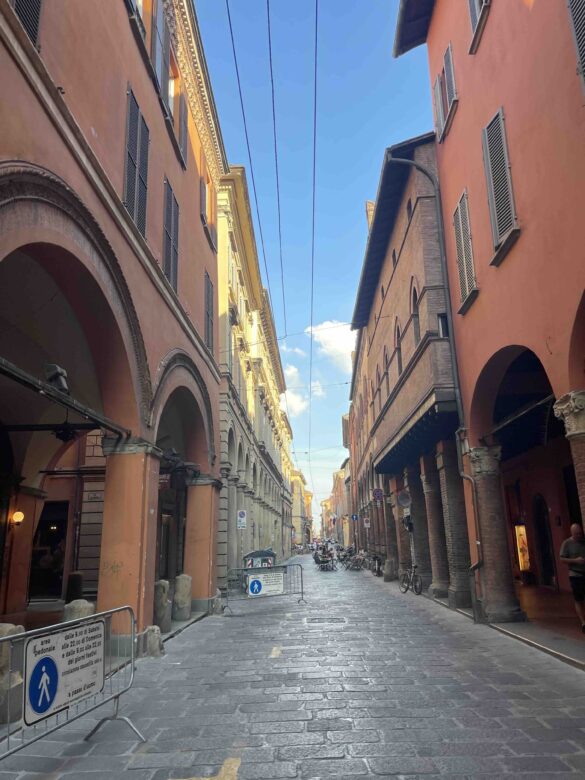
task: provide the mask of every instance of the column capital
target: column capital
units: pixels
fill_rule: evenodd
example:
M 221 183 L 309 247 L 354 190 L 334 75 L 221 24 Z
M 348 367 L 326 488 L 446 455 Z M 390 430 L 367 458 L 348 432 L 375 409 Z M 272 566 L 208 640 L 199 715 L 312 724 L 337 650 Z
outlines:
M 228 483 L 233 486 L 237 486 L 239 482 L 239 478 L 236 474 L 235 476 L 228 476 Z
M 469 449 L 469 455 L 472 471 L 474 476 L 487 475 L 494 475 L 499 474 L 500 469 L 501 451 L 501 446 L 493 446 L 489 447 L 474 447 Z
M 563 419 L 567 438 L 585 435 L 585 389 L 578 391 L 572 391 L 564 395 L 556 401 L 553 407 L 555 416 L 559 419 Z

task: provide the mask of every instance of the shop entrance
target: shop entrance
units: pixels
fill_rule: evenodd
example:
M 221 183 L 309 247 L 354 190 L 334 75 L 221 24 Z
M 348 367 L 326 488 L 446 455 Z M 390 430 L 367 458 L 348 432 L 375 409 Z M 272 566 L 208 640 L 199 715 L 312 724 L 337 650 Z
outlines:
M 63 578 L 68 525 L 69 501 L 53 501 L 45 504 L 34 536 L 31 563 L 29 586 L 29 600 L 42 600 L 61 599 L 63 592 Z

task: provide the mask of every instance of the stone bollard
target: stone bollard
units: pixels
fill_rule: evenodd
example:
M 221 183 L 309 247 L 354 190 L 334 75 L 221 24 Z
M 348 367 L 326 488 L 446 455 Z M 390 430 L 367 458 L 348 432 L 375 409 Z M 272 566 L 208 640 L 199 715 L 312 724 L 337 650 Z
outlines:
M 169 582 L 166 580 L 159 580 L 154 583 L 154 623 L 159 627 L 162 634 L 171 632 L 171 617 L 172 605 L 169 597 Z
M 175 588 L 172 611 L 172 619 L 178 621 L 188 621 L 191 615 L 191 601 L 192 577 L 186 574 L 180 574 L 175 579 Z
M 22 643 L 19 643 L 20 653 L 12 653 L 11 663 L 12 671 L 9 672 L 9 645 L 6 641 L 0 644 L 0 725 L 20 720 L 22 716 L 23 680 L 21 672 L 23 663 L 22 652 Z M 15 635 L 24 632 L 23 626 L 6 623 L 0 623 L 0 638 Z
M 161 631 L 159 627 L 155 625 L 146 627 L 144 634 L 144 640 L 143 644 L 144 654 L 149 657 L 160 657 L 165 654 L 164 647 L 161 636 Z
M 95 604 L 84 599 L 77 599 L 65 605 L 62 622 L 88 617 L 95 614 Z

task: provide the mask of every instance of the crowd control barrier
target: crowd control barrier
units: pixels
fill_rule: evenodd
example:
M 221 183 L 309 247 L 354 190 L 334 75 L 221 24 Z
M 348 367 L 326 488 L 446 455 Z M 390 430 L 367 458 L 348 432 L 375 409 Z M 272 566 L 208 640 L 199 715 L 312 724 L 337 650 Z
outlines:
M 118 715 L 119 699 L 132 685 L 134 679 L 136 642 L 136 624 L 133 609 L 126 606 L 56 625 L 7 636 L 0 639 L 0 759 L 12 754 L 109 702 L 114 704 L 113 715 L 102 718 L 84 739 L 88 739 L 108 720 L 124 720 L 143 743 L 144 738 L 128 717 Z
M 304 602 L 303 567 L 299 564 L 286 564 L 268 568 L 241 568 L 228 570 L 227 583 L 225 594 L 225 608 L 231 612 L 230 604 L 235 601 L 244 600 L 249 601 L 284 596 L 299 595 L 298 603 Z

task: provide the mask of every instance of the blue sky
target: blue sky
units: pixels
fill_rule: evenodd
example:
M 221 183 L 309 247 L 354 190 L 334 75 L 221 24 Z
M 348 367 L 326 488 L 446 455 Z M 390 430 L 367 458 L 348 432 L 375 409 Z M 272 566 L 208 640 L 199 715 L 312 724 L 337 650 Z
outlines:
M 270 0 L 270 8 L 281 204 L 286 328 L 284 323 L 279 253 L 276 188 L 266 0 L 229 0 L 243 95 L 275 318 L 281 349 L 288 387 L 288 402 L 297 460 L 315 494 L 313 513 L 319 513 L 319 502 L 330 494 L 333 473 L 348 454 L 341 444 L 341 417 L 348 409 L 352 335 L 344 324 L 351 319 L 367 236 L 365 201 L 375 198 L 384 148 L 432 129 L 431 99 L 425 47 L 394 60 L 391 53 L 399 0 L 319 0 L 318 78 L 314 303 L 313 379 L 314 389 L 309 411 L 309 351 L 313 130 L 313 97 L 315 0 Z M 225 0 L 195 0 L 197 12 L 229 162 L 246 166 L 251 190 L 248 159 L 229 30 Z M 260 262 L 264 271 L 259 229 L 254 215 Z M 311 416 L 311 454 L 309 463 L 309 412 Z

